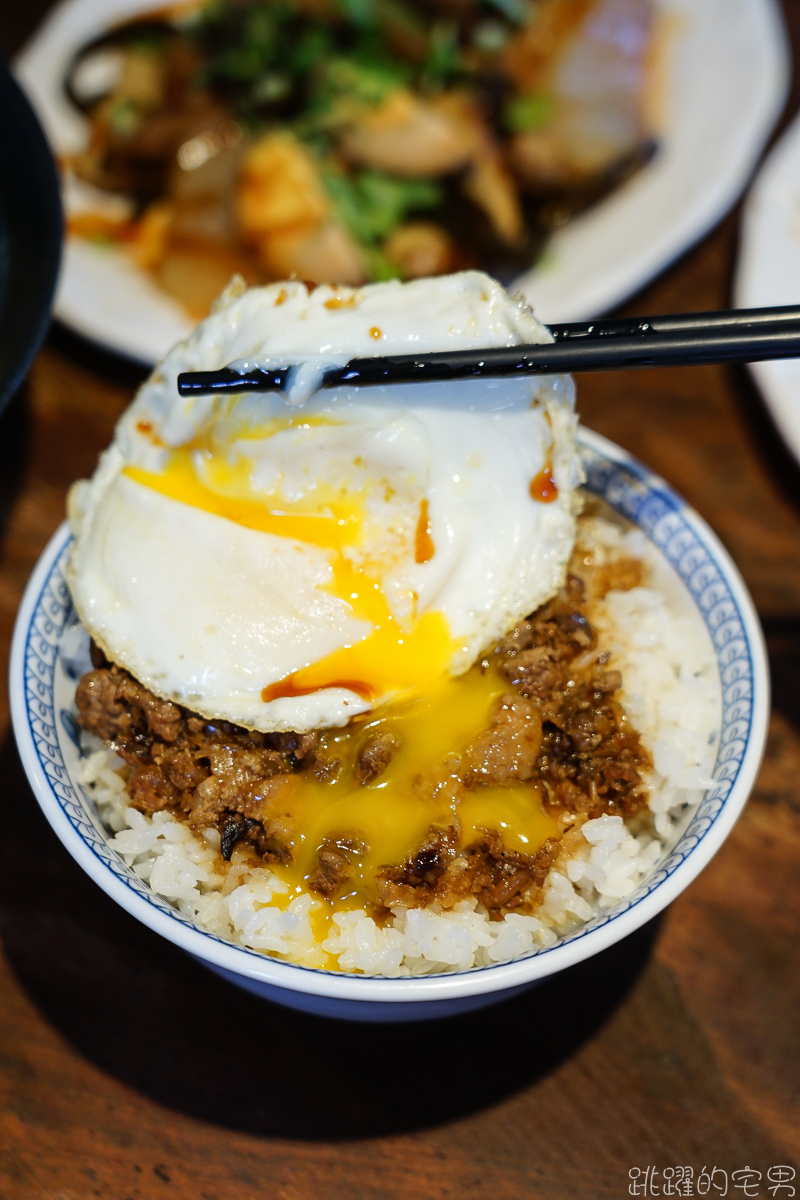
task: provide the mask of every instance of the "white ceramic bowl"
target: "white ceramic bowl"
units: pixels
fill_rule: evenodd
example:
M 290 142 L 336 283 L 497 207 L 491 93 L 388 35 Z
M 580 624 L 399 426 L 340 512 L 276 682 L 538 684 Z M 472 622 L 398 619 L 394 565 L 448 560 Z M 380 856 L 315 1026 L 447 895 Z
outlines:
M 714 643 L 722 681 L 722 725 L 713 777 L 716 782 L 693 811 L 681 836 L 635 892 L 554 946 L 513 961 L 457 973 L 411 978 L 376 978 L 305 968 L 232 944 L 193 924 L 140 880 L 108 845 L 103 827 L 77 780 L 78 753 L 75 726 L 70 710 L 75 686 L 59 654 L 59 640 L 73 613 L 64 571 L 71 536 L 65 524 L 53 537 L 30 580 L 17 618 L 10 669 L 10 689 L 14 727 L 24 767 L 41 807 L 65 847 L 101 888 L 134 916 L 226 978 L 259 995 L 305 1011 L 363 1020 L 405 1020 L 446 1015 L 491 1003 L 601 951 L 653 918 L 693 880 L 721 846 L 742 810 L 754 782 L 764 746 L 769 705 L 766 657 L 760 628 L 749 595 L 731 559 L 709 528 L 666 484 L 613 444 L 584 429 L 579 436 L 588 489 L 644 531 L 681 576 Z

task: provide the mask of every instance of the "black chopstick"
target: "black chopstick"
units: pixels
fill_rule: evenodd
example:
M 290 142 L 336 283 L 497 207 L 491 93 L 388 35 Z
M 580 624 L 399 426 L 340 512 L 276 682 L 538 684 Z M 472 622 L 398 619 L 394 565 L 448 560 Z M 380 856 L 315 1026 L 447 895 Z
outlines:
M 432 382 L 481 377 L 584 372 L 588 371 L 735 362 L 750 362 L 800 357 L 800 306 L 657 316 L 637 319 L 616 319 L 552 326 L 553 343 L 458 351 L 351 359 L 344 367 L 329 368 L 319 380 L 319 387 L 360 386 L 428 381 Z M 228 368 L 210 372 L 189 372 L 178 375 L 178 391 L 183 395 L 231 392 L 284 390 L 290 382 L 293 367 L 259 368 L 242 374 Z

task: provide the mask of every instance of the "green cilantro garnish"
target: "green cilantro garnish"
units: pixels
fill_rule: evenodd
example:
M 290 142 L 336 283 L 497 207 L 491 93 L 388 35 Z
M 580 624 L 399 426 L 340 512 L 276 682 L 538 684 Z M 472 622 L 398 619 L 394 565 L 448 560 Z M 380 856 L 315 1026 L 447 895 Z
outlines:
M 507 129 L 513 133 L 529 132 L 544 127 L 553 115 L 554 103 L 550 97 L 540 94 L 518 95 L 507 103 L 503 112 L 503 121 Z

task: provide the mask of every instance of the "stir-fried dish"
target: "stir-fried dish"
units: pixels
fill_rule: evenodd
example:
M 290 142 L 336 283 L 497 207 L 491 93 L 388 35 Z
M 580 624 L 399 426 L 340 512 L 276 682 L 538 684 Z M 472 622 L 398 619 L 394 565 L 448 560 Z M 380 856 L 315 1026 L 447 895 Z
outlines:
M 196 315 L 202 315 L 234 271 L 251 283 L 290 277 L 355 285 L 374 279 L 416 278 L 480 265 L 508 280 L 535 261 L 550 231 L 627 178 L 653 151 L 644 105 L 653 23 L 651 0 L 214 0 L 199 7 L 160 10 L 119 26 L 83 48 L 70 68 L 66 91 L 90 120 L 87 148 L 69 162 L 79 180 L 131 200 L 130 215 L 120 221 L 90 210 L 71 218 L 72 233 L 125 244 L 138 264 Z

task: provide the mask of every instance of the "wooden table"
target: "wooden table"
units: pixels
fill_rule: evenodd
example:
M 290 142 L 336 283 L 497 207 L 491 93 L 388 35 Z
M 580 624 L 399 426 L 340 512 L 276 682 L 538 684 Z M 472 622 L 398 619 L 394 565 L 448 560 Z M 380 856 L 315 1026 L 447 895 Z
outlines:
M 227 986 L 130 918 L 93 885 L 57 842 L 36 806 L 18 762 L 4 697 L 0 702 L 3 826 L 0 841 L 0 1199 L 5 1200 L 162 1200 L 371 1200 L 452 1197 L 492 1200 L 615 1200 L 645 1182 L 645 1168 L 693 1167 L 696 1186 L 721 1196 L 723 1176 L 749 1167 L 763 1174 L 757 1193 L 730 1177 L 728 1195 L 767 1195 L 769 1168 L 800 1165 L 800 511 L 800 473 L 779 443 L 744 369 L 706 368 L 583 377 L 578 401 L 584 422 L 629 448 L 674 484 L 719 533 L 744 574 L 765 624 L 771 651 L 775 704 L 766 759 L 751 803 L 715 862 L 660 920 L 624 943 L 510 1003 L 473 1016 L 409 1027 L 360 1027 L 294 1015 Z M 90 472 L 132 390 L 131 370 L 95 355 L 56 329 L 4 419 L 0 444 L 0 632 L 4 659 L 21 590 L 47 539 L 62 518 L 67 485 Z M 638 313 L 722 307 L 727 302 L 738 227 L 736 213 L 623 310 Z M 3 12 L 1 29 L 12 51 L 36 19 L 36 7 Z M 793 37 L 800 47 L 800 5 L 785 0 Z

